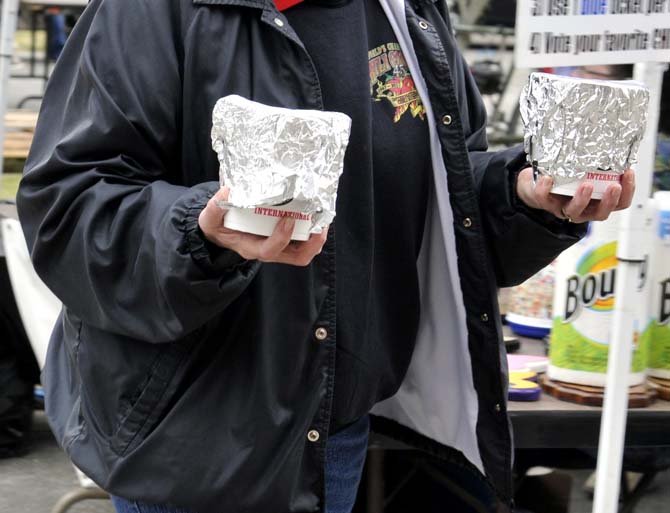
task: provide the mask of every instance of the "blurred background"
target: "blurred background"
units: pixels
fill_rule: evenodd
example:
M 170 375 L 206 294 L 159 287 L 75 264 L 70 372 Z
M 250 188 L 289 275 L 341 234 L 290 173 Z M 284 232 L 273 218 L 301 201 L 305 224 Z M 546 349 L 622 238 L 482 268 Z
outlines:
M 15 195 L 32 137 L 46 82 L 69 34 L 86 4 L 86 0 L 34 1 L 20 1 L 4 121 L 4 169 L 0 176 L 0 217 L 5 219 L 0 246 L 0 513 L 74 512 L 114 512 L 105 494 L 72 467 L 51 436 L 43 411 L 42 393 L 39 384 L 39 367 L 46 346 L 45 335 L 36 333 L 24 308 L 22 312 L 7 269 L 8 239 L 16 229 Z M 552 327 L 557 316 L 553 303 L 558 283 L 564 276 L 560 264 L 553 264 L 522 286 L 499 292 L 502 313 L 514 382 L 511 393 L 510 411 L 515 430 L 518 511 L 542 513 L 584 513 L 592 510 L 593 480 L 602 388 L 575 383 L 546 388 L 541 378 L 551 364 Z M 513 67 L 515 0 L 463 0 L 449 1 L 455 33 L 489 111 L 489 138 L 492 149 L 505 147 L 523 142 L 523 129 L 518 111 L 519 96 L 531 70 Z M 472 500 L 472 484 L 460 483 L 458 470 L 380 438 L 373 438 L 356 511 L 369 513 L 390 512 L 486 511 Z M 638 407 L 630 411 L 620 511 L 646 513 L 669 511 L 670 495 L 670 401 L 670 380 L 662 377 L 640 384 Z M 653 184 L 654 191 L 670 191 L 670 79 L 665 72 Z M 549 61 L 543 71 L 566 75 L 606 79 L 629 79 L 632 75 L 632 66 L 609 65 L 578 68 L 552 68 Z M 591 233 L 605 244 L 612 238 L 605 233 Z M 670 261 L 667 248 L 658 253 Z

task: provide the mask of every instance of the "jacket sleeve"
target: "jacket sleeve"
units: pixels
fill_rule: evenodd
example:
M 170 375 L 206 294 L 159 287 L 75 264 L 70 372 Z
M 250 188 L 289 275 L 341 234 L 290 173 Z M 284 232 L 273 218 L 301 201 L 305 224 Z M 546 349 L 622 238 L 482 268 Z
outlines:
M 516 179 L 519 171 L 527 166 L 525 153 L 521 147 L 517 146 L 505 150 L 494 152 L 479 150 L 471 150 L 470 155 L 479 196 L 479 204 L 488 245 L 493 258 L 494 268 L 498 287 L 508 287 L 521 283 L 554 260 L 558 255 L 586 234 L 586 224 L 576 224 L 556 218 L 552 213 L 527 207 L 516 195 Z
M 137 339 L 154 342 L 173 341 L 198 328 L 236 299 L 250 282 L 259 264 L 246 261 L 231 251 L 209 248 L 198 228 L 198 215 L 218 186 L 215 181 L 187 187 L 183 185 L 188 170 L 181 169 L 181 86 L 178 24 L 166 2 L 146 0 L 92 0 L 69 39 L 48 86 L 30 154 L 17 197 L 19 215 L 35 267 L 39 275 L 66 306 L 90 325 Z
M 526 155 L 520 145 L 499 152 L 489 152 L 486 135 L 486 110 L 474 80 L 452 33 L 448 12 L 443 8 L 442 15 L 449 30 L 444 35 L 446 42 L 445 48 L 457 98 L 466 146 L 469 152 L 485 235 L 492 259 L 498 287 L 505 287 L 519 284 L 547 265 L 559 254 L 581 238 L 586 232 L 586 224 L 575 224 L 559 219 L 547 212 L 529 208 L 516 197 L 516 180 L 518 172 L 526 166 Z

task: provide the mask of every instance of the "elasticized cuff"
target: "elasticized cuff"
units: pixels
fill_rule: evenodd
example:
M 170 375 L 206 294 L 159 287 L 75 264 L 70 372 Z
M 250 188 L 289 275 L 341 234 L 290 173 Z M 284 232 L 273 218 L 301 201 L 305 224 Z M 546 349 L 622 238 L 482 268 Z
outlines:
M 218 189 L 218 185 L 214 184 L 204 187 L 202 192 L 195 197 L 192 204 L 188 207 L 183 225 L 183 229 L 187 249 L 198 266 L 208 273 L 218 273 L 231 270 L 250 263 L 246 260 L 237 253 L 231 250 L 217 246 L 211 242 L 205 237 L 198 224 L 198 219 L 201 212 Z

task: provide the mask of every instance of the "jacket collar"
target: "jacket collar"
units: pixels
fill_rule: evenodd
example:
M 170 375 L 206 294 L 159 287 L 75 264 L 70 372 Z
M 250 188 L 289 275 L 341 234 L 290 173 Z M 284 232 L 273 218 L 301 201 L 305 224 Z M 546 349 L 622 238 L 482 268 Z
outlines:
M 274 7 L 274 3 L 273 0 L 193 0 L 193 4 L 218 5 L 235 5 L 239 6 L 252 7 L 264 9 L 270 6 Z M 430 3 L 434 3 L 438 0 L 421 0 L 424 2 Z
M 249 7 L 264 9 L 268 7 L 274 7 L 274 3 L 273 0 L 192 0 L 194 4 L 215 5 L 229 5 Z

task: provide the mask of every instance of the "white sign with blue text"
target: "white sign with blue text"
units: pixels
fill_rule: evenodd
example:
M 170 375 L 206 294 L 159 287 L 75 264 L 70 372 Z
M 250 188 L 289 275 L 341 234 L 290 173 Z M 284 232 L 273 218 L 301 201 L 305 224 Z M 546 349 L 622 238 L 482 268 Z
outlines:
M 515 59 L 516 67 L 529 68 L 599 64 L 618 64 L 648 62 L 670 62 L 670 0 L 518 0 L 517 5 Z

